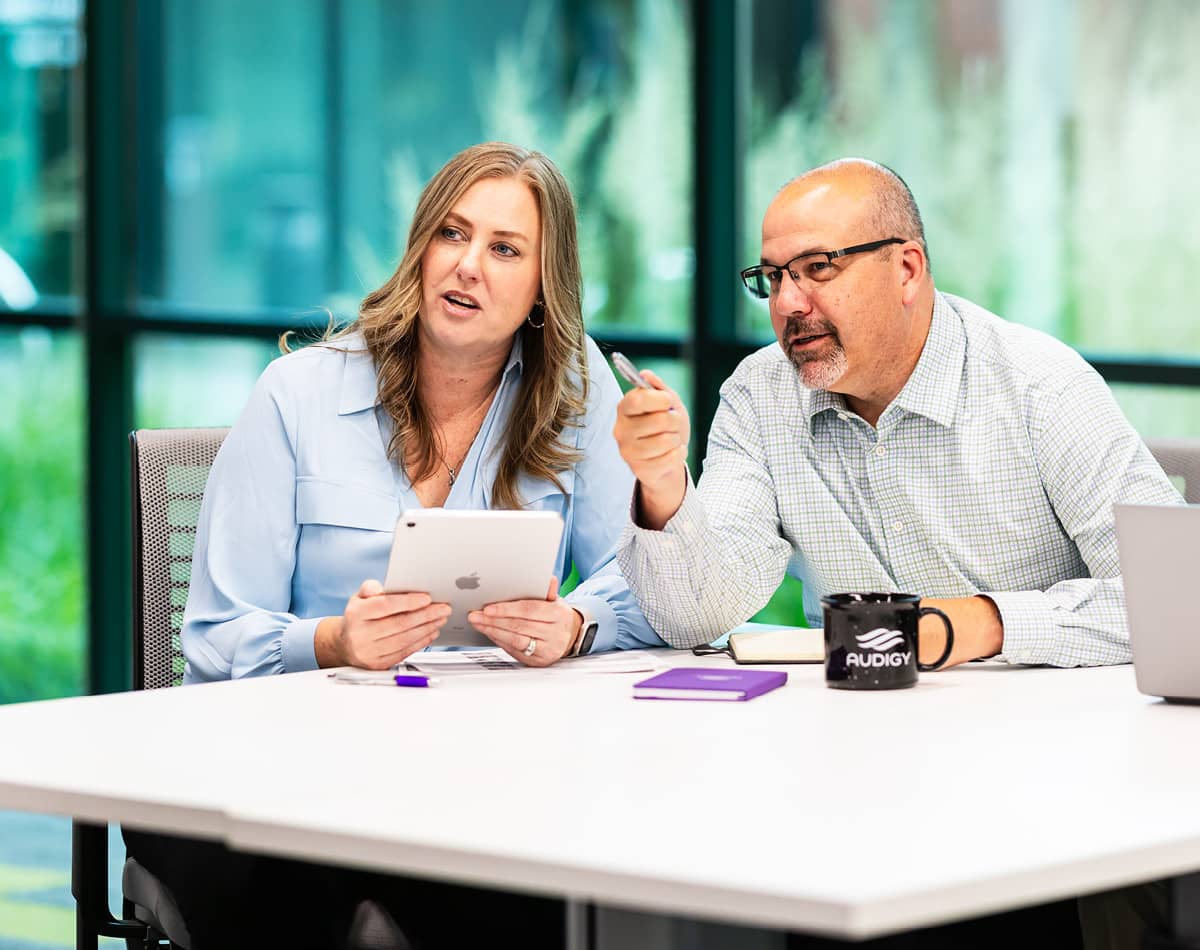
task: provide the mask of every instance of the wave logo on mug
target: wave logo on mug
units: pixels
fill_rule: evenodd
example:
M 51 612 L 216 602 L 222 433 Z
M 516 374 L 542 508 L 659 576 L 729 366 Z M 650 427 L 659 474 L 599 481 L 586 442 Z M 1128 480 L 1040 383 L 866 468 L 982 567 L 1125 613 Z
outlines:
M 860 648 L 865 648 L 883 652 L 904 641 L 904 636 L 900 631 L 886 628 L 879 628 L 855 636 Z
M 905 643 L 905 637 L 901 631 L 884 627 L 880 627 L 855 636 L 859 649 L 876 652 L 860 653 L 848 651 L 845 658 L 847 666 L 868 667 L 898 667 L 911 663 L 911 651 L 890 652 L 894 647 Z
M 836 594 L 823 597 L 827 685 L 835 688 L 868 690 L 905 688 L 916 685 L 919 671 L 937 669 L 949 656 L 953 641 L 953 631 L 949 620 L 939 609 L 920 606 L 920 596 L 911 594 L 873 592 Z M 918 622 L 922 616 L 937 615 L 946 627 L 946 644 L 942 655 L 935 663 L 923 664 L 917 658 Z

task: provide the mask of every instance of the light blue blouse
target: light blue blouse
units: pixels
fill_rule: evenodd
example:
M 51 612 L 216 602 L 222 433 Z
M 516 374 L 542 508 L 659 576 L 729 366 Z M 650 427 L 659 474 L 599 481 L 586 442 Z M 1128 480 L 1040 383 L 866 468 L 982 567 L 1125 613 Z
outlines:
M 189 595 L 181 633 L 186 683 L 315 669 L 314 636 L 319 619 L 339 614 L 364 579 L 385 577 L 396 519 L 402 509 L 422 506 L 403 469 L 386 456 L 391 420 L 376 402 L 377 381 L 373 362 L 359 335 L 337 343 L 340 349 L 312 346 L 277 359 L 262 374 L 246 406 L 221 448 L 211 470 L 200 512 Z M 561 582 L 575 565 L 582 582 L 565 599 L 590 613 L 599 623 L 592 651 L 663 645 L 644 618 L 616 564 L 614 550 L 628 512 L 634 479 L 611 435 L 620 390 L 594 341 L 586 340 L 590 386 L 587 412 L 580 425 L 563 433 L 583 453 L 580 463 L 560 475 L 566 494 L 552 483 L 522 475 L 516 487 L 527 508 L 558 511 L 565 523 L 556 572 Z M 523 367 L 521 339 L 517 334 L 499 388 L 445 503 L 446 508 L 486 510 Z

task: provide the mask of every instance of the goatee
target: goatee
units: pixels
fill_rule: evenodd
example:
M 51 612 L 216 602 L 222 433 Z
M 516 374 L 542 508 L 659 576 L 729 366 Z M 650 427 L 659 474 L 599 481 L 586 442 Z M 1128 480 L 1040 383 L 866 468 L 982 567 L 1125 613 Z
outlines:
M 794 317 L 787 320 L 781 342 L 789 359 L 797 369 L 802 385 L 810 389 L 827 389 L 843 376 L 847 367 L 846 356 L 835 329 L 825 321 L 809 323 Z M 800 350 L 787 341 L 826 334 L 829 348 L 823 346 L 820 352 Z

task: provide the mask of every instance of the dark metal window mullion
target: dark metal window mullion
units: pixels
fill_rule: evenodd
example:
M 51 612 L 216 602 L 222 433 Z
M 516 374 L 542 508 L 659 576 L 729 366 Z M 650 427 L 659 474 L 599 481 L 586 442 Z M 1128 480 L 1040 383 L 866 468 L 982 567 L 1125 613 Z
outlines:
M 88 692 L 110 692 L 129 688 L 131 681 L 131 548 L 127 435 L 133 424 L 131 336 L 123 321 L 109 319 L 110 314 L 122 312 L 131 296 L 132 244 L 133 135 L 137 130 L 131 110 L 132 70 L 128 39 L 136 34 L 136 5 L 132 0 L 110 3 L 87 3 L 84 14 L 85 59 L 77 75 L 82 83 L 84 159 L 83 193 L 84 223 L 82 263 L 83 303 L 80 322 L 85 353 L 86 439 L 85 535 L 87 551 L 87 648 L 86 685 Z
M 693 41 L 693 228 L 695 255 L 693 321 L 690 355 L 693 365 L 692 420 L 693 458 L 703 458 L 709 428 L 718 402 L 719 387 L 737 364 L 730 351 L 736 337 L 741 288 L 737 262 L 741 249 L 742 181 L 749 60 L 747 53 L 749 4 L 712 0 L 693 0 L 691 5 Z

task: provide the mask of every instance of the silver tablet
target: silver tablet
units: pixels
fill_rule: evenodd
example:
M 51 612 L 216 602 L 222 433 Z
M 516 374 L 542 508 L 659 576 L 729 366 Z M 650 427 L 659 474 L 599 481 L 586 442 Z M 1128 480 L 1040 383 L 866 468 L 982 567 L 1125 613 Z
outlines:
M 564 522 L 557 512 L 531 511 L 453 510 L 432 508 L 403 510 L 397 522 L 384 588 L 388 592 L 427 591 L 435 602 L 452 604 L 453 612 L 435 644 L 476 646 L 493 644 L 466 621 L 468 612 L 490 603 L 522 599 L 544 599 L 554 574 Z

